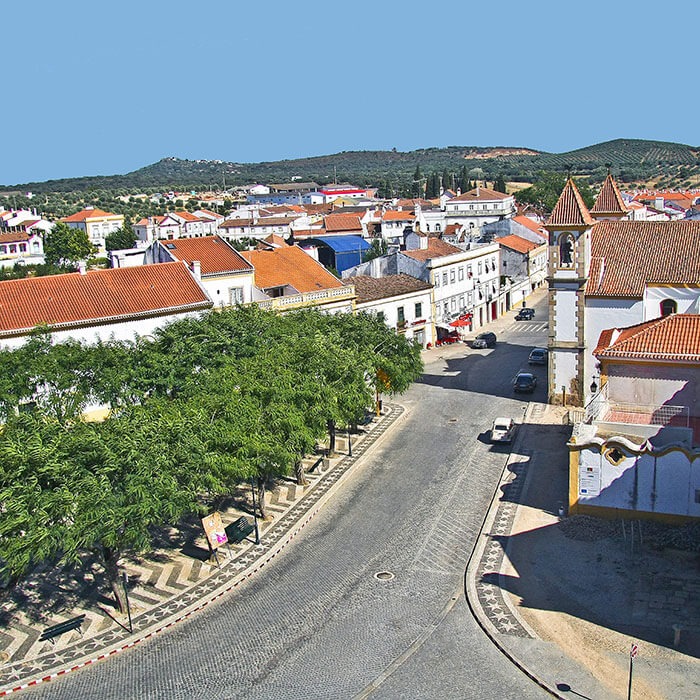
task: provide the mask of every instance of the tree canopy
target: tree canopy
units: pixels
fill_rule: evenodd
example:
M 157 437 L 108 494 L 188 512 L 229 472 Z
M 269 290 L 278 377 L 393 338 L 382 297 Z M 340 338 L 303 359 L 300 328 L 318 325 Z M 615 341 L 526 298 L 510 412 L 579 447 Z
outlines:
M 253 478 L 262 489 L 269 478 L 294 473 L 302 480 L 301 460 L 326 433 L 333 439 L 336 426 L 350 426 L 360 420 L 378 392 L 394 394 L 404 392 L 422 371 L 421 350 L 372 315 L 325 315 L 309 309 L 280 315 L 251 306 L 209 313 L 173 322 L 148 337 L 125 341 L 109 340 L 90 345 L 76 342 L 53 343 L 48 332 L 39 330 L 24 346 L 0 353 L 0 416 L 4 422 L 0 443 L 0 577 L 17 577 L 42 562 L 79 561 L 83 551 L 94 551 L 101 556 L 107 580 L 119 602 L 117 563 L 123 552 L 149 549 L 153 527 L 176 524 L 185 513 L 200 513 L 211 500 L 229 495 L 238 483 Z M 87 409 L 104 406 L 107 416 L 90 420 Z
M 44 236 L 44 253 L 46 262 L 50 265 L 61 266 L 74 266 L 77 262 L 88 259 L 94 252 L 94 247 L 90 242 L 86 232 L 82 229 L 70 227 L 66 222 L 58 221 Z

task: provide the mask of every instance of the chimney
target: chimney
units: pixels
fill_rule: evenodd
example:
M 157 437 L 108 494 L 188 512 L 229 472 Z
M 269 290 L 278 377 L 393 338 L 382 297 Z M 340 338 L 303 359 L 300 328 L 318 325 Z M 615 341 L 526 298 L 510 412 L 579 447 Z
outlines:
M 201 280 L 201 262 L 199 261 L 192 261 L 191 266 L 192 272 L 195 277 L 197 280 Z
M 118 261 L 118 267 L 120 268 L 124 268 L 125 266 L 126 258 L 125 254 L 121 253 L 119 253 L 117 257 Z
M 78 270 L 81 275 L 85 275 L 87 274 L 87 270 L 86 263 L 85 261 L 79 261 L 78 264 Z

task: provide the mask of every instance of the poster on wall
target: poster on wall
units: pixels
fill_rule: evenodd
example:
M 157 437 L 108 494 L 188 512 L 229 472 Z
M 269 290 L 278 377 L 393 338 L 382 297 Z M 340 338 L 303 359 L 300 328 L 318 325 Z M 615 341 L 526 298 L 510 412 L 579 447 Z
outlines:
M 202 524 L 208 541 L 212 550 L 216 551 L 217 549 L 228 541 L 227 535 L 222 522 L 221 515 L 219 512 L 215 512 L 202 518 Z
M 579 495 L 588 498 L 592 498 L 598 496 L 601 490 L 601 469 L 600 465 L 581 464 L 579 468 Z

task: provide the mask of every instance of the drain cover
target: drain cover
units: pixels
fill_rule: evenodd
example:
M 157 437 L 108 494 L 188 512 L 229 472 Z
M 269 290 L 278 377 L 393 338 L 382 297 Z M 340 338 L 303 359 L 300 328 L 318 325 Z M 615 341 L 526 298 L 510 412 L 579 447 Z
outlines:
M 375 578 L 381 581 L 388 581 L 394 579 L 395 575 L 391 572 L 387 571 L 381 571 L 376 573 L 375 574 Z

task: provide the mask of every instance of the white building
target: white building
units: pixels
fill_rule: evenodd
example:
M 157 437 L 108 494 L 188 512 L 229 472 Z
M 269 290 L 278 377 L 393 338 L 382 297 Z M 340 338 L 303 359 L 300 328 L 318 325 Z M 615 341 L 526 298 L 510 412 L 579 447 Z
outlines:
M 71 227 L 82 230 L 86 233 L 89 240 L 99 251 L 105 252 L 105 241 L 107 236 L 123 227 L 124 223 L 124 215 L 114 214 L 92 207 L 86 207 L 85 209 L 70 216 L 60 219 Z

